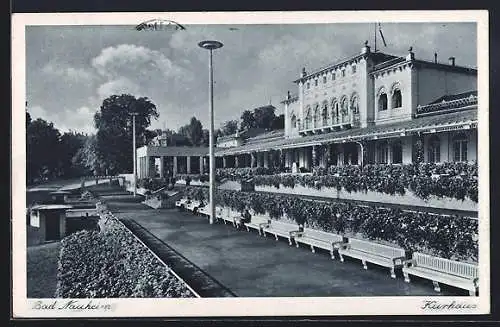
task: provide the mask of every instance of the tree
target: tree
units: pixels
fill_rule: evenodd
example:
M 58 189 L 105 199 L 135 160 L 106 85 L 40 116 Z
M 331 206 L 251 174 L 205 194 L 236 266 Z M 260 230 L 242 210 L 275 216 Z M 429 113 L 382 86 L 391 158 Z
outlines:
M 237 132 L 238 130 L 238 121 L 236 120 L 228 120 L 230 121 L 226 121 L 221 127 L 221 131 L 223 135 L 231 135 Z
M 75 165 L 73 161 L 74 157 L 77 153 L 84 145 L 87 137 L 83 134 L 71 132 L 65 132 L 60 138 L 59 146 L 60 150 L 59 149 L 60 161 L 61 159 L 60 165 L 62 170 L 62 174 L 66 177 L 72 177 L 81 176 L 85 173 L 81 166 Z
M 272 123 L 271 129 L 273 130 L 277 130 L 284 129 L 284 114 L 282 114 L 280 115 L 275 117 Z
M 146 97 L 137 98 L 128 94 L 114 95 L 104 99 L 99 111 L 95 114 L 94 119 L 95 126 L 97 130 L 95 148 L 96 155 L 102 169 L 107 170 L 109 174 L 114 174 L 128 172 L 132 171 L 133 162 L 132 149 L 132 118 L 131 113 L 137 113 L 136 120 L 136 147 L 140 147 L 144 145 L 149 137 L 146 129 L 151 123 L 152 118 L 157 119 L 159 116 L 155 105 Z
M 263 128 L 267 130 L 269 130 L 272 128 L 273 122 L 276 116 L 275 115 L 275 107 L 271 105 L 267 105 L 269 106 L 265 106 L 254 109 L 254 114 L 253 112 L 256 127 L 259 128 Z
M 101 174 L 103 165 L 98 159 L 97 152 L 97 141 L 95 135 L 91 135 L 86 137 L 84 142 L 82 146 L 73 157 L 72 160 L 73 165 L 83 173 L 80 175 L 88 175 L 90 174 L 97 175 Z
M 240 131 L 245 130 L 247 130 L 251 128 L 255 128 L 256 126 L 255 118 L 253 112 L 249 110 L 246 110 L 242 113 L 241 118 Z
M 192 117 L 189 124 L 184 126 L 180 127 L 178 133 L 187 137 L 193 146 L 200 146 L 202 143 L 203 132 L 203 128 L 202 124 L 199 120 L 194 117 Z
M 27 127 L 27 166 L 26 164 L 28 182 L 32 182 L 34 179 L 55 177 L 59 175 L 59 161 L 60 148 L 59 143 L 60 133 L 54 126 L 52 122 L 49 123 L 42 119 L 38 118 L 37 120 L 31 121 Z

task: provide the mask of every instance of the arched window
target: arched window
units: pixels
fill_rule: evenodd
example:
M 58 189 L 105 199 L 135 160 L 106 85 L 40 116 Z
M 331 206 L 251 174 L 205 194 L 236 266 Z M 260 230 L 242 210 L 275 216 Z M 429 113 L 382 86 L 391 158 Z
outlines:
M 341 111 L 343 115 L 347 115 L 348 113 L 348 104 L 347 97 L 344 96 L 341 101 Z
M 356 94 L 354 94 L 351 98 L 351 112 L 352 110 L 353 114 L 357 114 L 359 113 L 359 109 L 358 98 Z
M 397 88 L 393 90 L 392 97 L 392 108 L 398 108 L 402 107 L 402 97 L 401 92 L 399 88 Z
M 318 127 L 320 124 L 321 118 L 321 114 L 319 104 L 316 104 L 314 108 L 314 127 Z
M 468 136 L 462 133 L 457 135 L 452 139 L 453 149 L 453 157 L 455 162 L 463 161 L 467 161 L 468 143 Z
M 311 110 L 310 106 L 307 106 L 306 109 L 305 125 L 305 129 L 307 129 L 311 128 L 312 116 Z
M 324 101 L 322 105 L 322 109 L 321 113 L 322 117 L 322 124 L 323 126 L 327 126 L 328 124 L 328 105 L 326 101 Z
M 440 140 L 437 136 L 433 135 L 429 140 L 428 146 L 427 148 L 428 158 L 428 162 L 440 162 Z
M 378 99 L 378 109 L 379 111 L 383 111 L 387 110 L 387 95 L 384 90 L 379 94 Z
M 389 153 L 389 147 L 387 141 L 383 141 L 377 145 L 377 163 L 387 164 L 388 163 Z
M 338 103 L 336 99 L 334 97 L 331 101 L 331 115 L 330 113 L 331 119 L 331 123 L 334 124 L 336 123 L 336 120 L 338 116 Z
M 292 128 L 296 128 L 297 126 L 297 122 L 296 115 L 294 114 L 292 114 L 291 119 L 291 124 Z

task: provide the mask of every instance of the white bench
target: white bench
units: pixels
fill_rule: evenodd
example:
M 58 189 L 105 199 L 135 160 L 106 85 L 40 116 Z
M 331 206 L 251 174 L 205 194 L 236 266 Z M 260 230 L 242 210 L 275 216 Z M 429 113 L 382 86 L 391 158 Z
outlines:
M 216 214 L 217 220 L 221 220 L 225 223 L 223 224 L 227 224 L 227 222 L 234 223 L 233 216 L 235 215 L 235 211 L 234 211 L 229 208 L 225 208 L 220 207 L 216 208 Z
M 250 229 L 254 229 L 258 231 L 260 236 L 261 234 L 262 236 L 262 230 L 263 226 L 267 224 L 269 219 L 267 216 L 255 214 L 251 216 L 251 221 L 244 224 L 248 232 Z
M 175 206 L 179 208 L 184 208 L 187 201 L 187 198 L 182 198 L 180 199 L 175 202 Z
M 210 203 L 206 203 L 205 206 L 201 207 L 198 208 L 198 213 L 203 216 L 210 216 Z
M 445 284 L 468 290 L 471 296 L 475 296 L 478 289 L 478 266 L 474 264 L 466 263 L 433 256 L 417 252 L 414 252 L 411 260 L 406 261 L 403 271 L 405 281 L 409 283 L 410 279 L 409 275 L 413 275 L 431 280 L 432 281 L 436 292 L 440 292 L 439 282 Z
M 294 224 L 273 220 L 269 222 L 262 225 L 262 231 L 264 236 L 267 237 L 266 233 L 274 234 L 276 241 L 278 241 L 278 236 L 284 237 L 284 238 L 288 239 L 289 245 L 292 245 L 292 236 L 293 232 L 298 232 L 298 226 Z
M 329 251 L 332 259 L 335 259 L 334 255 L 334 251 L 339 248 L 342 243 L 343 245 L 343 236 L 341 235 L 330 233 L 309 228 L 304 228 L 304 232 L 295 232 L 291 234 L 296 244 L 297 249 L 300 243 L 305 244 L 310 246 L 313 253 L 315 253 L 315 247 L 321 248 Z
M 343 244 L 338 251 L 341 261 L 344 262 L 344 255 L 361 260 L 365 271 L 367 268 L 366 261 L 379 265 L 390 268 L 390 272 L 391 278 L 396 278 L 395 269 L 403 266 L 406 258 L 404 249 L 390 246 L 368 241 L 351 238 L 349 238 L 348 243 Z
M 194 208 L 198 207 L 200 204 L 200 202 L 196 200 L 191 200 L 190 202 L 186 203 L 185 208 L 190 211 L 193 212 L 194 210 Z

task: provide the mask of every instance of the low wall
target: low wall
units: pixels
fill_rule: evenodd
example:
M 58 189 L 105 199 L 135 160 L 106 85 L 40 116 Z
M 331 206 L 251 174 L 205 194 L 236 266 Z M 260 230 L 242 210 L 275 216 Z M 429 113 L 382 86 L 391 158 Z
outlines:
M 406 205 L 419 206 L 457 210 L 478 211 L 478 203 L 467 198 L 463 201 L 451 198 L 439 198 L 435 196 L 431 196 L 426 200 L 417 196 L 410 191 L 406 191 L 405 195 L 400 195 L 396 194 L 392 195 L 373 191 L 361 192 L 348 192 L 343 189 L 339 191 L 335 188 L 324 187 L 318 190 L 314 188 L 297 185 L 294 188 L 286 187 L 281 184 L 279 188 L 272 186 L 255 186 L 255 191 L 288 194 L 313 196 L 340 199 L 365 201 L 386 203 Z

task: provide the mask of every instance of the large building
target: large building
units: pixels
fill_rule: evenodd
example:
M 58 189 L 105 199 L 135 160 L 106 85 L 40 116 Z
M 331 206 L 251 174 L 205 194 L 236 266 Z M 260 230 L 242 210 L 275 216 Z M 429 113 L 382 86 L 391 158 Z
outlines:
M 410 48 L 405 58 L 379 52 L 372 52 L 366 42 L 359 54 L 309 73 L 304 68 L 295 82 L 297 87 L 295 95 L 288 93 L 283 101 L 285 120 L 285 130 L 266 132 L 255 135 L 235 135 L 219 138 L 216 151 L 216 167 L 279 167 L 292 172 L 309 171 L 316 166 L 321 166 L 377 163 L 386 164 L 410 163 L 415 161 L 418 146 L 423 153 L 425 162 L 470 161 L 477 160 L 477 70 L 457 65 L 453 56 L 445 63 L 438 62 L 436 55 L 433 61 L 420 60 Z M 176 148 L 158 144 L 138 149 L 140 177 L 152 176 L 146 167 L 150 157 L 160 157 L 164 167 L 172 167 L 174 174 L 178 172 L 178 160 L 186 161 L 184 172 L 207 172 L 208 148 Z M 193 170 L 191 157 L 199 158 Z
M 437 162 L 452 161 L 474 161 L 477 157 L 477 70 L 456 65 L 453 56 L 446 64 L 435 61 L 418 60 L 410 47 L 406 57 L 399 57 L 379 52 L 372 52 L 366 42 L 359 54 L 324 68 L 308 73 L 304 68 L 296 81 L 297 95 L 289 94 L 284 101 L 285 127 L 284 131 L 252 138 L 237 146 L 218 150 L 215 155 L 224 157 L 232 168 L 241 162 L 256 166 L 280 165 L 293 170 L 309 170 L 314 166 L 378 163 L 412 163 L 415 159 L 415 148 L 419 143 L 423 148 L 425 161 Z

